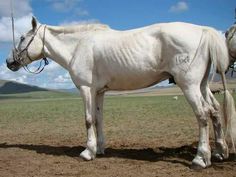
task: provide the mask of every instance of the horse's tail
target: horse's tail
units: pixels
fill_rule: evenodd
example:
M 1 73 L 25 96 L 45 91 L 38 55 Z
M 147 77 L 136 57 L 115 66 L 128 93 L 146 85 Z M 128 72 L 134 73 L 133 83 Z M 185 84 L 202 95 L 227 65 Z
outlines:
M 234 145 L 236 138 L 236 116 L 234 100 L 227 88 L 227 85 L 225 73 L 227 71 L 229 64 L 229 56 L 227 46 L 225 41 L 221 34 L 220 34 L 216 31 L 212 29 L 208 29 L 209 38 L 208 45 L 209 47 L 210 57 L 214 67 L 218 73 L 222 74 L 221 75 L 224 91 L 224 99 L 223 110 L 224 114 L 225 134 L 225 138 L 230 137 L 230 139 L 234 153 L 235 153 L 235 145 Z

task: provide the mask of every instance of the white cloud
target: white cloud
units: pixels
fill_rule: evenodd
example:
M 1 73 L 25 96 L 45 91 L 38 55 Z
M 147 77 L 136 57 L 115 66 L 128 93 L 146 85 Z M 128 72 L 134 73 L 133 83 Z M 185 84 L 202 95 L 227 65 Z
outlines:
M 84 0 L 49 0 L 47 1 L 51 3 L 51 7 L 56 11 L 61 12 L 71 12 L 76 15 L 81 16 L 85 16 L 89 15 L 89 12 L 86 10 L 80 7 L 79 7 L 81 2 Z
M 15 20 L 15 32 L 16 40 L 20 35 L 28 30 L 29 30 L 31 22 L 32 14 L 32 9 L 30 5 L 30 0 L 21 0 L 19 1 L 12 1 L 15 3 L 13 4 L 14 12 Z M 7 48 L 11 47 L 9 46 L 10 42 L 12 42 L 11 17 L 10 19 L 11 11 L 11 7 L 10 0 L 6 1 L 4 0 L 0 0 L 0 43 L 1 43 L 9 47 L 5 47 Z M 20 72 L 13 72 L 11 71 L 7 68 L 5 63 L 3 63 L 0 67 L 0 78 L 6 80 L 18 81 L 17 82 L 28 84 L 28 74 L 23 70 L 18 71 Z
M 67 71 L 64 75 L 60 75 L 54 79 L 55 82 L 60 83 L 65 83 L 72 82 L 71 78 L 68 72 Z
M 61 89 L 70 88 L 74 87 L 74 85 L 69 74 L 69 72 L 62 67 L 60 65 L 53 61 L 50 61 L 49 65 L 45 66 L 45 68 L 40 74 L 36 75 L 30 74 L 28 80 L 33 80 L 30 82 L 34 85 L 35 85 L 46 88 L 55 89 Z M 35 67 L 36 69 L 37 65 L 38 64 L 31 64 L 30 68 Z M 33 78 L 34 78 L 36 79 L 32 79 Z
M 32 12 L 32 9 L 30 5 L 30 0 L 18 0 L 16 1 L 17 0 L 13 1 L 13 6 L 14 16 L 18 17 L 22 17 Z M 9 0 L 0 0 L 0 17 L 10 17 L 11 13 L 11 1 Z
M 30 0 L 22 0 L 18 1 L 13 1 L 13 8 L 15 19 L 15 33 L 16 39 L 19 38 L 20 35 L 24 33 L 30 29 L 32 14 L 32 9 L 30 5 Z M 0 32 L 1 30 L 0 37 L 0 42 L 11 42 L 12 40 L 12 34 L 11 17 L 10 19 L 11 11 L 11 1 L 9 0 L 8 1 L 4 0 L 0 0 Z
M 32 14 L 30 13 L 26 15 L 15 19 L 15 35 L 16 39 L 18 39 L 20 35 L 21 35 L 29 30 L 30 30 L 31 26 L 31 22 Z M 12 40 L 12 31 L 11 22 L 11 18 L 7 17 L 4 17 L 0 18 L 0 32 L 1 30 L 0 37 L 0 42 L 11 42 Z
M 61 70 L 62 68 L 59 64 L 53 61 L 52 61 L 49 63 L 50 64 L 46 66 L 44 71 L 47 72 L 51 72 L 57 70 Z
M 60 89 L 71 88 L 75 87 L 68 72 L 55 62 L 50 62 L 50 64 L 46 66 L 44 70 L 39 74 L 33 74 L 26 72 L 23 68 L 16 72 L 13 72 L 8 69 L 5 63 L 1 65 L 0 66 L 0 79 L 5 80 L 9 80 L 18 82 L 26 84 L 34 85 L 45 88 L 56 89 Z M 33 71 L 39 67 L 36 65 L 40 64 L 38 62 L 30 65 L 29 68 L 32 72 Z
M 25 75 L 23 75 L 15 79 L 15 81 L 21 83 L 28 84 L 27 80 L 27 76 Z
M 31 74 L 22 69 L 16 72 L 12 72 L 7 68 L 5 63 L 0 65 L 0 79 L 7 80 L 16 81 L 21 83 L 39 86 L 47 88 L 58 89 L 66 88 L 70 88 L 74 87 L 74 85 L 70 78 L 70 77 L 67 71 L 63 69 L 60 65 L 54 62 L 50 62 L 49 66 L 46 66 L 43 72 L 37 75 Z M 17 1 L 15 0 L 14 3 L 15 25 L 15 31 L 16 39 L 18 39 L 20 35 L 28 31 L 31 27 L 32 9 L 30 5 L 30 0 L 23 0 Z M 0 42 L 1 46 L 0 55 L 4 53 L 3 50 L 9 50 L 12 39 L 11 23 L 10 12 L 10 1 L 0 0 Z M 71 8 L 76 9 L 72 7 L 73 3 L 77 3 L 82 0 L 67 0 L 63 1 L 55 0 L 47 0 L 53 2 L 63 2 L 67 8 Z M 29 65 L 29 69 L 33 71 L 37 69 L 39 64 L 38 62 Z M 84 16 L 86 13 L 84 10 Z M 9 47 L 3 47 L 7 45 Z
M 0 67 L 0 78 L 3 80 L 9 80 L 18 82 L 26 84 L 28 83 L 27 78 L 28 80 L 28 73 L 27 73 L 23 70 L 18 71 L 20 72 L 13 72 L 9 70 L 6 66 L 6 64 L 2 64 Z
M 171 12 L 178 13 L 183 12 L 188 10 L 189 8 L 186 2 L 182 1 L 179 1 L 178 3 L 170 7 L 169 11 Z

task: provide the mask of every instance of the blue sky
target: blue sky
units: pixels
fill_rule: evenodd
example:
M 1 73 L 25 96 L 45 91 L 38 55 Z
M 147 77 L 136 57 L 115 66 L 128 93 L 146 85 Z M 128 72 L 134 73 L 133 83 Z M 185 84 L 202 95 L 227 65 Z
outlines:
M 224 31 L 234 22 L 234 9 L 236 6 L 236 0 L 185 0 L 181 1 L 175 0 L 14 0 L 14 8 L 16 23 L 16 35 L 18 36 L 29 28 L 30 23 L 30 19 L 32 15 L 36 16 L 41 23 L 53 25 L 68 25 L 78 23 L 90 23 L 95 22 L 104 23 L 115 29 L 124 30 L 139 27 L 156 23 L 178 21 L 182 21 L 202 25 L 210 26 L 216 28 L 217 30 Z M 5 61 L 12 45 L 11 43 L 10 8 L 10 0 L 0 0 L 0 79 L 14 80 L 19 82 L 50 88 L 71 88 L 73 85 L 67 72 L 59 66 L 53 62 L 39 75 L 35 75 L 27 73 L 23 70 L 13 73 L 6 68 Z M 35 68 L 35 64 L 30 67 Z

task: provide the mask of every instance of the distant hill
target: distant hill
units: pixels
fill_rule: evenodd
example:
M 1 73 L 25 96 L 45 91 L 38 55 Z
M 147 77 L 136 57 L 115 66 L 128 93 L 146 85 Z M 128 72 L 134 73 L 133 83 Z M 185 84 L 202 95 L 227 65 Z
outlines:
M 34 86 L 23 84 L 16 82 L 12 81 L 0 80 L 0 94 L 7 94 L 24 93 L 30 92 L 43 91 L 50 91 L 47 89 L 42 88 L 35 86 Z
M 79 93 L 79 92 L 78 88 L 71 88 L 69 89 L 60 89 L 60 91 L 71 93 Z

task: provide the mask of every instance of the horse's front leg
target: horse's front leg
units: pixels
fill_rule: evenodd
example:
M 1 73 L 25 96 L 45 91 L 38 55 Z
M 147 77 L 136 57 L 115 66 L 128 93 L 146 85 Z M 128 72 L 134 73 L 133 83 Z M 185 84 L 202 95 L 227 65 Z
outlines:
M 88 160 L 92 160 L 95 158 L 97 150 L 97 146 L 96 135 L 94 130 L 95 120 L 95 108 L 96 104 L 95 102 L 96 96 L 96 92 L 91 88 L 86 86 L 81 86 L 80 88 L 82 98 L 83 97 L 85 113 L 85 120 L 87 132 L 87 144 L 86 148 L 80 155 L 83 159 Z

